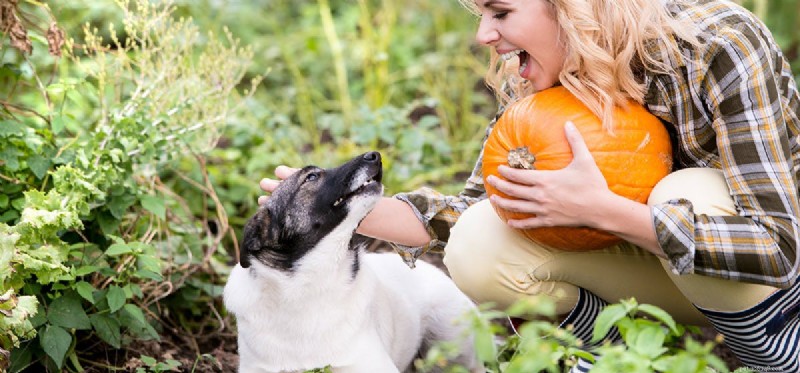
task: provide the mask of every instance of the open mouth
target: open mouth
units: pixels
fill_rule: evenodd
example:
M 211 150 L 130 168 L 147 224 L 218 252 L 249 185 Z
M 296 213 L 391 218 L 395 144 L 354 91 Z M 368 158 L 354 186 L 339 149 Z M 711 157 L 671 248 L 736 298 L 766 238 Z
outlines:
M 375 188 L 375 187 L 380 188 L 380 184 L 382 177 L 382 169 L 378 167 L 377 173 L 362 183 L 359 187 L 354 190 L 349 192 L 341 197 L 335 201 L 333 205 L 334 207 L 338 206 L 351 197 L 352 197 L 361 193 Z

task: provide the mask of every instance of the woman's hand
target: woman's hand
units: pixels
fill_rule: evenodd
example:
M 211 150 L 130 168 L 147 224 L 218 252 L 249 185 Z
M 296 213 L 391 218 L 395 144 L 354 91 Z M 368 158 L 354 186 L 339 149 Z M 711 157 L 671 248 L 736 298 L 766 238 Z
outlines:
M 498 171 L 506 180 L 490 175 L 487 182 L 513 199 L 505 198 L 495 195 L 491 197 L 492 203 L 506 210 L 537 215 L 532 218 L 507 221 L 510 227 L 523 229 L 556 226 L 592 226 L 594 221 L 591 216 L 596 210 L 593 202 L 605 194 L 612 193 L 578 130 L 570 121 L 564 125 L 566 136 L 573 154 L 573 161 L 562 170 L 530 170 L 516 169 L 506 166 L 499 166 Z
M 298 170 L 297 168 L 293 168 L 283 165 L 281 165 L 276 168 L 274 172 L 278 179 L 279 180 L 264 178 L 259 182 L 259 186 L 266 192 L 270 193 L 275 190 L 282 180 L 286 179 Z M 266 202 L 269 196 L 260 196 L 258 199 L 258 204 L 260 205 Z

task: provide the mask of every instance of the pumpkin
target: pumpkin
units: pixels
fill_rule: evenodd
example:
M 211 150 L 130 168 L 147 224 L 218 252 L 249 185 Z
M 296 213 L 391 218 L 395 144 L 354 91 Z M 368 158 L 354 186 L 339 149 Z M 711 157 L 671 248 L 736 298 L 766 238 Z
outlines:
M 502 163 L 519 168 L 526 168 L 526 163 L 532 163 L 532 168 L 539 170 L 557 170 L 566 167 L 573 158 L 571 148 L 564 133 L 564 124 L 571 120 L 579 131 L 611 190 L 617 194 L 645 204 L 654 185 L 671 171 L 672 162 L 670 139 L 664 125 L 641 105 L 633 101 L 623 108 L 616 108 L 613 114 L 613 132 L 603 129 L 602 120 L 564 87 L 554 87 L 536 93 L 510 105 L 497 121 L 484 146 L 482 173 L 487 194 L 510 198 L 487 183 L 485 178 L 492 174 L 502 179 L 497 170 Z M 587 251 L 605 248 L 620 242 L 619 238 L 610 233 L 586 227 L 548 227 L 520 230 L 522 234 L 535 242 L 547 247 L 571 251 Z M 534 215 L 508 211 L 494 205 L 495 211 L 504 222 L 510 219 L 524 219 Z

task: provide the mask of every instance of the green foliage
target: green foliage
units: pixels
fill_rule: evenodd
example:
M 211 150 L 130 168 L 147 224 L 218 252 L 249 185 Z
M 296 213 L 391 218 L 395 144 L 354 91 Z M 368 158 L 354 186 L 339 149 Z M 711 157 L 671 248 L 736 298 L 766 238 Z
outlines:
M 221 286 L 238 249 L 236 234 L 256 208 L 257 182 L 279 164 L 332 166 L 360 152 L 377 149 L 384 154 L 387 194 L 429 185 L 451 194 L 462 188 L 464 175 L 472 169 L 484 128 L 496 106 L 481 82 L 488 51 L 472 43 L 477 21 L 455 1 L 356 0 L 254 0 L 224 3 L 216 0 L 51 2 L 23 0 L 12 11 L 28 39 L 0 35 L 0 336 L 0 370 L 79 371 L 87 364 L 104 369 L 83 346 L 126 349 L 132 341 L 160 339 L 168 328 L 201 333 L 226 327 L 220 299 Z M 487 310 L 475 323 L 481 355 L 495 371 L 531 364 L 550 364 L 555 360 L 569 361 L 581 353 L 567 332 L 532 322 L 524 334 L 545 336 L 541 346 L 554 355 L 536 358 L 533 342 L 510 335 L 503 346 L 493 343 L 503 333 L 492 320 L 502 316 Z M 707 346 L 685 342 L 684 356 L 673 352 L 677 337 L 661 316 L 650 313 L 646 320 L 663 325 L 663 345 L 636 340 L 661 341 L 653 326 L 630 312 L 649 312 L 644 304 L 614 309 L 614 322 L 632 319 L 630 342 L 620 358 L 642 361 L 644 356 L 676 356 L 673 362 L 702 361 Z M 798 73 L 798 0 L 741 0 L 766 21 Z M 140 368 L 146 371 L 177 369 L 167 358 L 142 358 Z M 454 346 L 443 346 L 431 352 L 424 366 L 436 367 Z M 30 42 L 32 53 L 18 49 Z
M 472 331 L 475 335 L 476 352 L 487 368 L 488 373 L 567 372 L 580 358 L 595 363 L 591 372 L 644 372 L 697 373 L 728 372 L 728 366 L 712 353 L 714 342 L 698 343 L 689 334 L 687 328 L 675 323 L 671 316 L 658 307 L 646 304 L 639 304 L 633 299 L 607 306 L 598 316 L 592 341 L 581 341 L 572 334 L 571 327 L 561 328 L 551 321 L 555 314 L 555 304 L 549 297 L 532 297 L 518 302 L 505 312 L 489 310 L 489 305 L 484 305 L 480 312 L 468 316 L 472 322 Z M 447 343 L 435 348 L 422 360 L 416 362 L 417 368 L 424 373 L 443 367 L 448 357 L 456 356 L 459 351 Z M 497 320 L 504 320 L 510 316 L 531 318 L 517 330 L 517 334 L 509 335 Z M 586 349 L 585 342 L 599 342 L 614 327 L 618 328 L 623 340 L 618 343 L 605 342 L 598 347 Z M 448 367 L 445 371 L 452 373 L 466 371 L 461 367 Z
M 198 27 L 189 19 L 174 19 L 172 5 L 143 1 L 118 1 L 126 38 L 119 39 L 113 30 L 105 41 L 96 29 L 86 26 L 81 46 L 69 38 L 63 51 L 67 57 L 57 61 L 63 75 L 48 73 L 46 68 L 8 77 L 13 88 L 5 93 L 19 104 L 4 104 L 0 166 L 0 204 L 4 205 L 0 230 L 0 288 L 4 318 L 0 324 L 0 368 L 9 366 L 8 350 L 37 335 L 24 349 L 12 351 L 12 372 L 46 356 L 45 367 L 80 370 L 78 342 L 90 336 L 118 349 L 132 339 L 159 339 L 159 331 L 152 318 L 154 301 L 187 288 L 187 276 L 220 259 L 213 256 L 229 229 L 203 236 L 202 222 L 174 207 L 183 201 L 160 181 L 158 171 L 188 160 L 196 161 L 213 147 L 240 97 L 237 91 L 253 52 L 240 46 L 229 32 L 221 39 L 209 32 L 202 41 Z M 26 56 L 22 51 L 2 49 L 9 61 L 45 60 L 46 56 Z M 174 369 L 174 363 L 147 364 L 151 372 Z M 50 8 L 40 5 L 16 11 L 48 14 Z M 187 260 L 176 261 L 173 252 L 197 253 Z M 204 248 L 187 246 L 198 241 L 206 242 Z M 200 275 L 192 287 L 204 285 Z M 204 188 L 206 199 L 214 192 Z M 258 83 L 257 77 L 245 95 Z

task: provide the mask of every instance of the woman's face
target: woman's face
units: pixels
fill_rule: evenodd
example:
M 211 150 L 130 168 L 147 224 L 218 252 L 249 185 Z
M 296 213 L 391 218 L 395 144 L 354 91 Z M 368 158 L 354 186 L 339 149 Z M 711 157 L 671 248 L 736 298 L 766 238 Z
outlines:
M 477 42 L 493 48 L 504 60 L 519 59 L 519 76 L 532 82 L 535 90 L 542 90 L 554 86 L 558 81 L 558 76 L 563 67 L 566 51 L 564 44 L 559 39 L 560 27 L 556 21 L 552 6 L 545 0 L 475 0 L 482 15 L 476 37 Z

